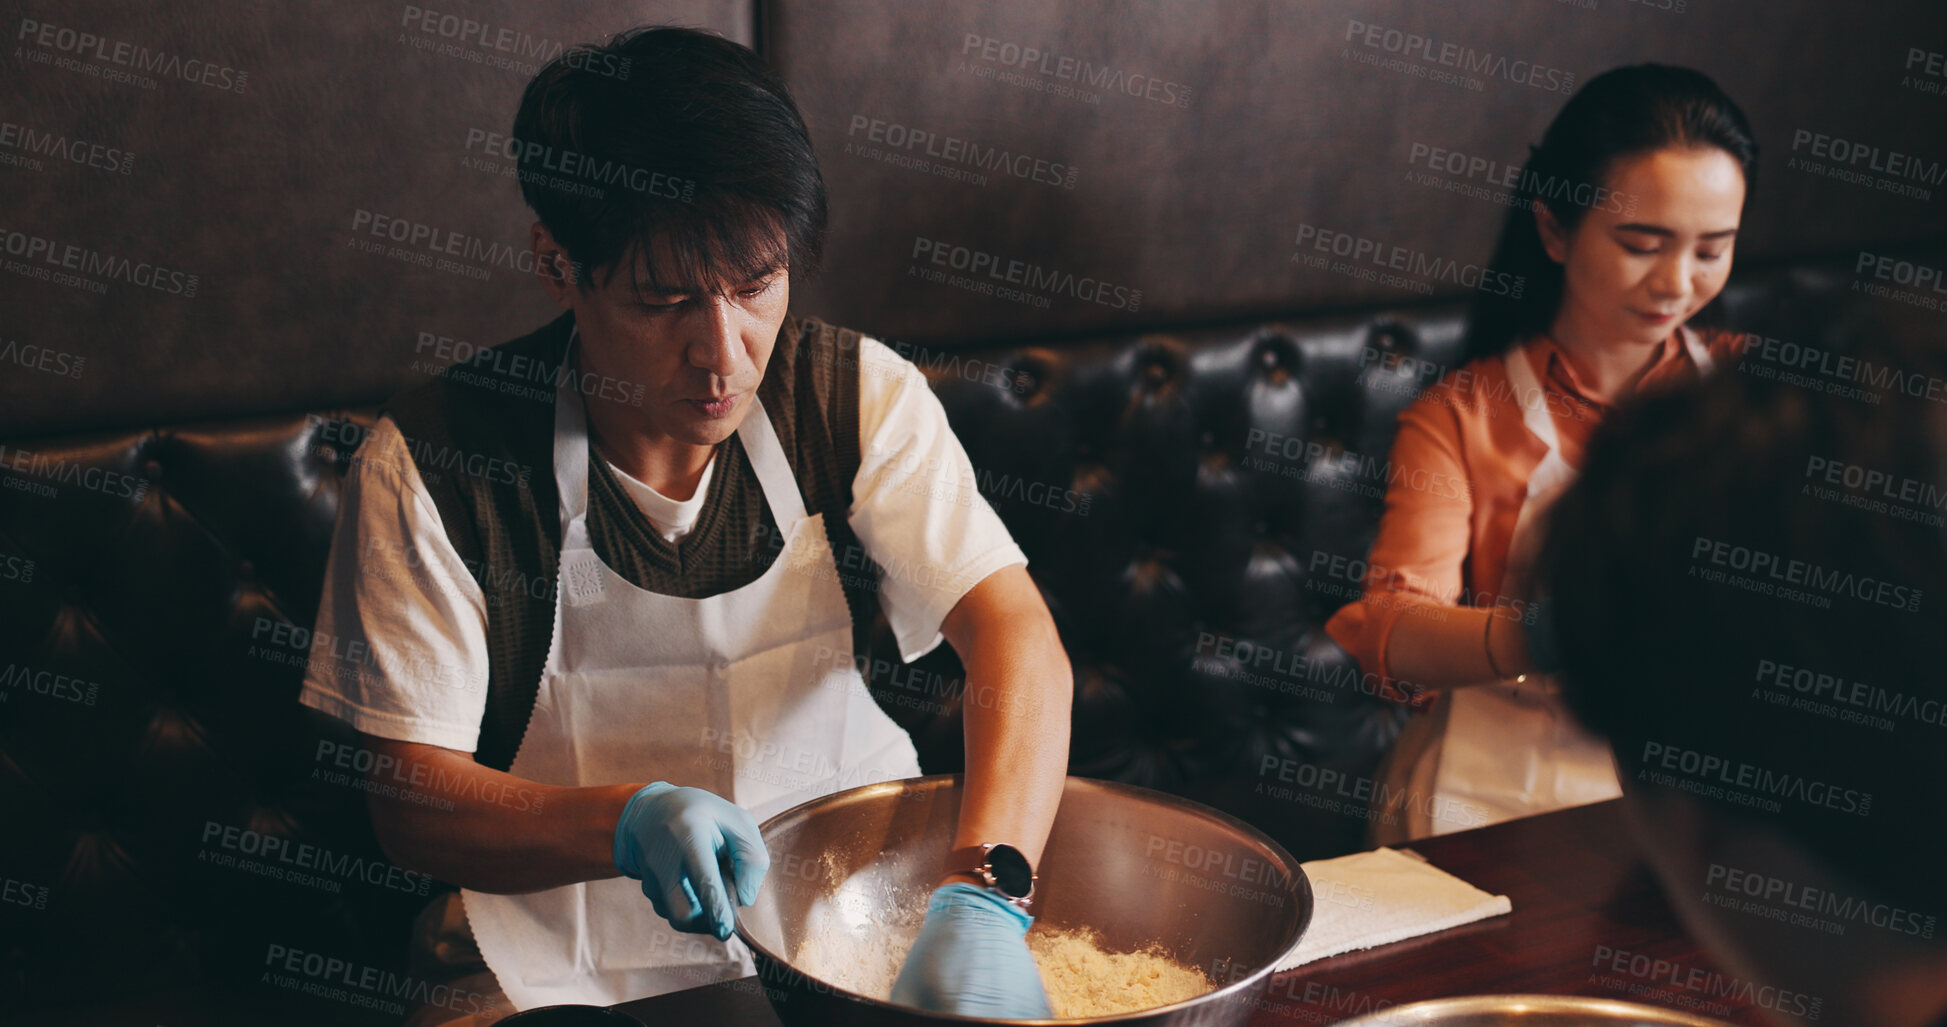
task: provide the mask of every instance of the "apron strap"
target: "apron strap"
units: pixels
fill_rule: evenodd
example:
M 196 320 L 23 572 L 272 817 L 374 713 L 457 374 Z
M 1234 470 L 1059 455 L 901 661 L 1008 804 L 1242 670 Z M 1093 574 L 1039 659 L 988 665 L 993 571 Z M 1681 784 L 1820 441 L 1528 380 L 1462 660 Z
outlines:
M 571 365 L 578 334 L 577 324 L 571 333 L 558 365 L 558 384 L 555 405 L 553 448 L 553 464 L 557 487 L 560 523 L 563 527 L 563 545 L 567 547 L 567 528 L 587 512 L 588 444 L 585 413 L 577 383 L 578 374 Z
M 1697 332 L 1693 331 L 1687 324 L 1679 328 L 1679 336 L 1688 354 L 1698 369 L 1700 375 L 1708 375 L 1714 370 L 1714 361 L 1708 349 L 1701 341 Z
M 1543 386 L 1534 374 L 1525 344 L 1512 347 L 1503 356 L 1515 400 L 1523 409 L 1523 422 L 1525 427 L 1543 442 L 1548 450 L 1553 451 L 1559 447 L 1558 436 L 1552 417 L 1548 411 Z
M 775 428 L 767 414 L 760 398 L 753 391 L 750 409 L 738 430 L 739 437 L 777 526 L 784 537 L 788 537 L 797 525 L 807 517 L 802 493 Z

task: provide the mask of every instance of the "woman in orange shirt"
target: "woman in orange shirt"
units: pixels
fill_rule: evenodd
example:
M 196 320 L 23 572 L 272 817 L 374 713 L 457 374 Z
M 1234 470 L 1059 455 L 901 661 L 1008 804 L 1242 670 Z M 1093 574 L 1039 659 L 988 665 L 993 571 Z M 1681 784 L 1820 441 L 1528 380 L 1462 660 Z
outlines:
M 1522 282 L 1518 297 L 1477 293 L 1466 340 L 1468 360 L 1402 412 L 1391 458 L 1393 474 L 1361 599 L 1337 611 L 1325 629 L 1396 697 L 1425 694 L 1383 771 L 1375 840 L 1389 842 L 1471 827 L 1620 795 L 1608 750 L 1570 721 L 1549 678 L 1545 604 L 1535 605 L 1528 572 L 1546 509 L 1575 473 L 1590 434 L 1616 404 L 1643 390 L 1703 373 L 1735 357 L 1736 335 L 1691 327 L 1691 319 L 1711 315 L 1726 280 L 1757 149 L 1744 114 L 1709 78 L 1692 70 L 1656 64 L 1614 69 L 1587 82 L 1558 113 L 1525 168 L 1491 267 Z M 1414 488 L 1414 482 L 1469 481 L 1472 490 Z

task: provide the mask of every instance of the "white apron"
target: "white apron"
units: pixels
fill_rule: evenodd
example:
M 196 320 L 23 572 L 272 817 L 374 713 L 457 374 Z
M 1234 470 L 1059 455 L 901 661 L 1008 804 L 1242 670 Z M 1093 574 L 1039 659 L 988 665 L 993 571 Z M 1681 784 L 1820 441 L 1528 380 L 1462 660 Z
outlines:
M 638 588 L 604 565 L 592 548 L 586 522 L 589 447 L 582 398 L 565 375 L 556 400 L 554 456 L 563 538 L 552 640 L 531 718 L 509 772 L 544 784 L 583 786 L 660 780 L 710 790 L 748 809 L 759 822 L 800 802 L 856 785 L 919 775 L 911 739 L 873 701 L 853 661 L 850 615 L 821 515 L 810 516 L 773 425 L 755 396 L 738 433 L 785 544 L 775 562 L 758 580 L 705 600 L 662 595 Z M 618 877 L 512 896 L 463 891 L 465 911 L 482 956 L 517 1010 L 558 1003 L 611 1004 L 755 973 L 742 942 L 674 931 L 656 914 L 635 880 Z
M 1553 676 L 1531 674 L 1518 686 L 1511 679 L 1452 690 L 1445 699 L 1449 707 L 1429 811 L 1433 834 L 1443 834 L 1538 813 L 1620 797 L 1621 791 L 1608 745 L 1578 726 L 1561 701 L 1559 685 Z M 1558 433 L 1524 345 L 1510 349 L 1504 357 L 1515 399 L 1523 405 L 1524 426 L 1548 447 L 1531 477 L 1509 546 L 1507 567 L 1500 587 L 1502 596 L 1527 597 L 1544 516 L 1577 473 L 1560 455 Z M 1711 356 L 1694 334 L 1684 327 L 1678 335 L 1701 374 L 1712 370 Z

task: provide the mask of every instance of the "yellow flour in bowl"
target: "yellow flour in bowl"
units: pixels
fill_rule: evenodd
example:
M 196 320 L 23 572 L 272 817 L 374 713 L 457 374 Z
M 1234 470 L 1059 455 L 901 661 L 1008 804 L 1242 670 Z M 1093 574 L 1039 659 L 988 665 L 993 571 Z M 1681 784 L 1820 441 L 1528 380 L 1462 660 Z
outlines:
M 1111 1015 L 1140 1011 L 1195 998 L 1212 990 L 1212 985 L 1199 970 L 1176 963 L 1154 945 L 1142 952 L 1121 953 L 1104 950 L 1092 932 L 1077 930 L 1033 930 L 1027 938 L 1031 952 L 1039 966 L 1054 1017 L 1066 1019 Z
M 1214 986 L 1196 969 L 1175 962 L 1156 945 L 1135 953 L 1104 950 L 1096 933 L 1085 929 L 1044 928 L 1037 925 L 1027 936 L 1029 950 L 1037 963 L 1054 1017 L 1070 1019 L 1131 1013 L 1187 1000 L 1210 992 Z M 833 944 L 829 934 L 800 944 L 794 963 L 809 975 L 866 996 L 887 1001 L 916 929 L 910 932 L 867 931 L 842 933 L 845 944 Z

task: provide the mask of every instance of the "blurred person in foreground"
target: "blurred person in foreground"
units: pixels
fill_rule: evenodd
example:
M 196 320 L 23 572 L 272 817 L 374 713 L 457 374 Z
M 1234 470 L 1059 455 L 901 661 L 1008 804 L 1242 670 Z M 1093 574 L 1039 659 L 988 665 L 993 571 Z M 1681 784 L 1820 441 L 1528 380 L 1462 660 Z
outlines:
M 1822 354 L 1814 373 L 1800 374 L 1767 354 L 1783 349 L 1754 334 L 1736 371 L 1641 402 L 1611 419 L 1593 441 L 1579 480 L 1560 500 L 1538 564 L 1556 602 L 1552 621 L 1568 708 L 1612 746 L 1632 826 L 1680 916 L 1724 968 L 1724 977 L 1681 975 L 1680 987 L 1746 998 L 1777 1023 L 1931 1027 L 1947 1024 L 1947 951 L 1936 922 L 1946 903 L 1939 818 L 1947 803 L 1941 743 L 1947 703 L 1947 329 L 1936 315 L 1898 330 L 1860 320 L 1855 309 L 1816 337 L 1798 320 L 1778 334 Z

